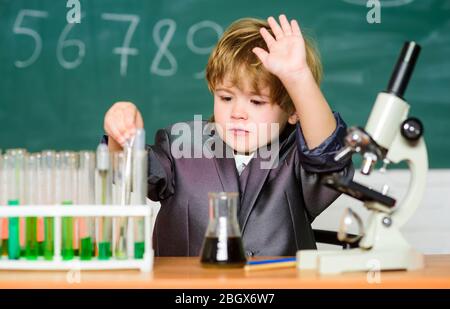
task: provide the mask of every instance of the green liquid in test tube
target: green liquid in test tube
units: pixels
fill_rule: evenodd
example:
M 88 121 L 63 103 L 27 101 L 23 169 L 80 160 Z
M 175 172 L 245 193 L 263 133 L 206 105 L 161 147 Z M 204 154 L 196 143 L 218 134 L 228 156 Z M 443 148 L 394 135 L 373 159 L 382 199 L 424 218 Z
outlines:
M 148 159 L 145 147 L 145 133 L 144 129 L 138 129 L 135 136 L 133 154 L 133 205 L 146 205 L 147 183 L 147 163 Z M 142 259 L 145 251 L 145 219 L 142 217 L 136 217 L 134 220 L 134 259 Z
M 63 260 L 69 260 L 73 259 L 74 255 L 73 242 L 73 218 L 71 217 L 62 217 L 62 248 L 61 252 L 62 254 Z M 66 200 L 61 203 L 63 205 L 69 206 L 72 205 L 72 201 Z
M 77 158 L 75 153 L 71 152 L 64 152 L 62 155 L 62 205 L 69 207 L 73 204 L 74 198 L 77 191 L 76 182 L 77 163 Z M 74 255 L 73 238 L 74 237 L 73 232 L 73 217 L 62 217 L 62 254 L 63 260 L 69 260 L 73 259 Z
M 78 187 L 78 203 L 84 205 L 93 205 L 95 200 L 94 192 L 95 184 L 95 153 L 88 151 L 80 151 L 79 156 Z M 89 217 L 78 218 L 78 223 L 80 243 L 79 245 L 80 249 L 80 260 L 89 260 L 92 258 L 94 251 L 95 227 L 93 218 Z
M 98 250 L 98 258 L 101 260 L 108 260 L 112 255 L 111 247 L 112 231 L 112 222 L 110 217 L 101 217 L 97 219 L 99 223 L 98 226 L 99 231 Z M 103 170 L 98 171 L 100 179 L 101 184 L 100 189 L 101 190 L 100 195 L 101 205 L 107 205 L 107 182 L 108 172 Z
M 43 193 L 44 204 L 50 205 L 54 205 L 60 202 L 62 199 L 61 184 L 62 186 L 61 154 L 51 150 L 42 150 L 43 170 Z M 44 220 L 44 234 L 43 255 L 45 260 L 52 260 L 54 253 L 54 221 L 53 217 L 46 217 Z
M 101 205 L 107 205 L 112 203 L 111 194 L 112 190 L 111 186 L 112 182 L 110 170 L 110 154 L 106 144 L 101 144 L 97 147 L 96 156 L 96 174 L 95 180 L 96 184 L 95 199 L 96 204 Z M 111 245 L 112 241 L 112 221 L 111 217 L 100 217 L 96 219 L 98 260 L 107 260 L 111 258 L 112 254 L 112 249 Z
M 25 253 L 28 260 L 36 260 L 38 256 L 39 252 L 39 250 L 38 243 L 36 238 L 37 234 L 36 235 L 37 227 L 37 218 L 35 217 L 28 217 L 30 218 L 26 218 L 26 249 Z
M 142 259 L 144 254 L 145 247 L 145 243 L 143 242 L 135 242 L 134 247 L 134 257 L 137 259 Z
M 7 152 L 7 158 L 6 166 L 7 164 L 8 196 L 8 206 L 17 207 L 20 203 L 21 194 L 23 189 L 24 158 L 26 152 L 21 149 L 12 149 Z M 11 217 L 8 221 L 8 255 L 9 259 L 19 259 L 21 254 L 20 237 L 20 227 L 19 223 L 20 221 L 18 217 Z
M 15 206 L 24 204 L 25 194 L 25 159 L 27 155 L 26 149 L 18 148 L 10 149 L 5 152 L 10 155 L 11 161 L 9 177 L 11 186 L 11 195 L 9 195 L 8 199 L 10 206 Z M 13 232 L 14 234 L 11 241 L 11 235 L 8 245 L 8 251 L 14 251 L 12 252 L 8 252 L 9 259 L 17 259 L 25 255 L 25 218 L 17 217 L 13 218 L 12 225 L 9 229 L 9 233 Z M 15 242 L 17 238 L 19 242 Z
M 44 246 L 43 251 L 44 259 L 47 260 L 51 260 L 53 259 L 54 251 L 54 237 L 53 233 L 54 227 L 54 221 L 52 217 L 46 217 L 44 223 L 44 230 L 45 238 L 43 246 Z
M 9 259 L 19 259 L 20 257 L 20 252 L 19 229 L 19 218 L 17 217 L 10 217 L 9 220 L 8 224 L 9 232 L 8 251 L 8 255 Z M 13 200 L 8 200 L 8 206 L 17 206 L 19 205 L 19 201 L 20 200 L 17 199 Z
M 112 242 L 102 242 L 98 243 L 98 256 L 99 260 L 107 260 L 112 256 L 111 243 Z
M 90 237 L 83 237 L 85 238 L 81 238 L 80 255 L 80 259 L 83 260 L 89 260 L 92 258 L 93 248 L 92 238 Z

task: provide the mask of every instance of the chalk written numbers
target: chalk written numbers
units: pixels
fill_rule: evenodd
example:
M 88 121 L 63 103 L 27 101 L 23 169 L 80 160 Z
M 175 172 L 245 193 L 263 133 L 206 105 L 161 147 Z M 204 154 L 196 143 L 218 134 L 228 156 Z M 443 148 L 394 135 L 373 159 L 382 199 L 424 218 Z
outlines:
M 76 1 L 68 1 L 67 5 L 69 9 L 67 16 L 68 23 L 63 28 L 58 38 L 56 46 L 56 60 L 63 69 L 70 70 L 77 68 L 83 65 L 85 58 L 89 56 L 89 51 L 84 41 L 71 35 L 74 28 L 83 26 L 82 20 L 86 15 L 84 11 L 78 15 L 77 10 L 80 9 Z M 44 23 L 51 17 L 48 11 L 28 9 L 21 9 L 17 14 L 13 27 L 12 32 L 23 40 L 31 40 L 31 48 L 23 58 L 14 60 L 15 67 L 22 69 L 30 67 L 39 60 L 45 41 L 37 29 L 41 28 L 39 24 Z M 157 21 L 153 27 L 152 36 L 153 42 L 158 49 L 154 55 L 149 68 L 149 74 L 166 77 L 175 75 L 178 67 L 177 59 L 170 49 L 171 42 L 177 29 L 176 20 L 165 18 Z M 106 30 L 113 23 L 123 24 L 125 29 L 121 45 L 112 47 L 111 52 L 119 58 L 118 72 L 122 77 L 126 77 L 128 72 L 128 63 L 140 53 L 139 49 L 133 46 L 133 37 L 141 21 L 140 15 L 134 14 L 124 14 L 104 12 L 97 17 L 104 22 Z M 191 25 L 188 29 L 185 39 L 186 48 L 196 55 L 208 55 L 213 48 L 223 32 L 223 27 L 214 21 L 203 20 Z M 218 38 L 208 46 L 199 46 L 196 42 L 201 41 L 200 35 L 211 34 Z M 191 73 L 193 77 L 199 79 L 204 77 L 204 70 Z M 70 59 L 66 54 L 69 49 L 71 50 Z M 164 69 L 161 64 L 165 62 Z

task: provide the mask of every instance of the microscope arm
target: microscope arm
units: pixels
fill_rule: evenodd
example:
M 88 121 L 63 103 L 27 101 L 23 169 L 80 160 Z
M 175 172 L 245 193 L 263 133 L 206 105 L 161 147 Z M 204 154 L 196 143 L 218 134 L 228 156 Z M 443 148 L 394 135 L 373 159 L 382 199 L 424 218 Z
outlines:
M 426 177 L 428 166 L 427 152 L 425 143 L 423 137 L 420 137 L 415 143 L 414 147 L 411 147 L 411 142 L 404 138 L 399 132 L 395 138 L 393 143 L 387 154 L 387 157 L 391 162 L 396 163 L 406 160 L 411 172 L 411 178 L 406 195 L 395 210 L 392 216 L 392 223 L 399 228 L 405 224 L 412 216 L 420 204 L 422 200 L 426 185 Z

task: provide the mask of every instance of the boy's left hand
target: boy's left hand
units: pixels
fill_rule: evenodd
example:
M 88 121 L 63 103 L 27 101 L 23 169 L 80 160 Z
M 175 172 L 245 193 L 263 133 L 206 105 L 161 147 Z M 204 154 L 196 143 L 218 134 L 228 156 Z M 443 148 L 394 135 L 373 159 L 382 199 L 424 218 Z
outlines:
M 268 18 L 268 22 L 275 37 L 275 38 L 268 32 L 266 28 L 261 28 L 260 32 L 268 47 L 269 52 L 256 46 L 253 50 L 267 70 L 281 79 L 288 78 L 294 75 L 303 73 L 309 69 L 306 59 L 305 43 L 299 26 L 296 20 L 294 19 L 289 23 L 285 15 L 280 15 L 280 25 L 272 16 Z

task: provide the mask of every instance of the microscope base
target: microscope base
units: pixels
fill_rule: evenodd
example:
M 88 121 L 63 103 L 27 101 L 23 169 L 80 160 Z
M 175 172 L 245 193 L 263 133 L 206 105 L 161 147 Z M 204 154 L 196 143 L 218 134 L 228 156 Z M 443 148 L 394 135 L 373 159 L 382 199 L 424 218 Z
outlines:
M 297 266 L 298 270 L 316 269 L 321 274 L 337 274 L 345 272 L 366 271 L 397 270 L 412 270 L 419 269 L 424 267 L 424 260 L 423 255 L 413 249 L 369 250 L 365 250 L 359 249 L 353 249 L 341 251 L 330 251 L 302 250 L 297 252 Z

